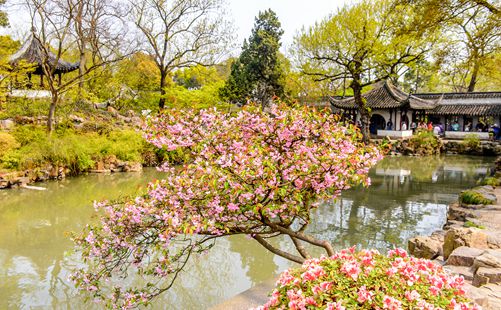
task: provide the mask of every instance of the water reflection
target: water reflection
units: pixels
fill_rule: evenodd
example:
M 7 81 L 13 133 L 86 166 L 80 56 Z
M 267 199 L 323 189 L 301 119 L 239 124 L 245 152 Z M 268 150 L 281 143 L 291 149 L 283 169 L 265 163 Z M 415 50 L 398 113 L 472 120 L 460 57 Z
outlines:
M 84 304 L 82 296 L 78 296 L 68 280 L 69 271 L 80 259 L 66 254 L 73 246 L 67 235 L 67 231 L 79 231 L 92 220 L 91 200 L 112 199 L 124 195 L 129 195 L 141 190 L 147 180 L 160 176 L 156 171 L 150 170 L 139 174 L 91 175 L 43 184 L 48 190 L 43 192 L 24 190 L 0 191 L 0 309 L 18 308 L 43 309 L 81 309 L 100 308 L 91 304 Z M 445 221 L 445 212 L 447 204 L 456 198 L 459 191 L 476 183 L 485 174 L 492 163 L 491 159 L 452 156 L 427 158 L 389 158 L 382 161 L 371 172 L 373 186 L 366 189 L 355 189 L 348 191 L 337 201 L 325 201 L 315 213 L 315 219 L 309 230 L 320 237 L 330 239 L 338 249 L 354 245 L 385 250 L 394 246 L 404 246 L 409 237 L 418 234 L 427 234 L 440 227 Z M 256 243 L 248 240 L 243 236 L 236 236 L 219 241 L 208 255 L 198 257 L 192 261 L 172 290 L 156 301 L 154 309 L 197 309 L 216 304 L 287 268 L 290 264 L 284 260 L 269 253 Z M 274 242 L 282 248 L 291 247 L 287 240 L 282 239 Z

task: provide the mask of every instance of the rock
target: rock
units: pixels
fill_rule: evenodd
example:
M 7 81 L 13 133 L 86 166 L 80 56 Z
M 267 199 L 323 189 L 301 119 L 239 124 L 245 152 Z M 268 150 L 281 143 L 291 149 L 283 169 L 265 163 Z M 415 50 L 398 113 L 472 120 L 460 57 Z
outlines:
M 480 267 L 475 274 L 474 277 L 472 284 L 477 287 L 490 283 L 501 283 L 501 268 L 494 268 Z
M 11 184 L 9 180 L 4 179 L 0 178 L 0 189 L 3 189 L 10 188 Z
M 443 250 L 444 258 L 447 259 L 454 249 L 464 246 L 469 247 L 480 249 L 488 249 L 487 236 L 482 230 L 472 227 L 467 228 L 461 227 L 452 227 L 446 233 L 443 246 Z
M 499 310 L 499 306 L 501 303 L 501 286 L 494 284 L 488 284 L 484 286 L 480 287 L 476 287 L 470 284 L 465 283 L 464 287 L 466 292 L 466 295 L 476 303 L 481 306 L 483 310 Z
M 5 129 L 9 130 L 13 128 L 15 126 L 15 122 L 11 119 L 3 119 L 5 120 L 0 120 L 0 127 L 1 129 Z
M 69 115 L 69 119 L 74 122 L 77 123 L 83 123 L 85 122 L 84 118 L 74 115 Z
M 421 236 L 417 236 L 408 240 L 408 246 L 410 254 L 418 258 L 433 259 L 441 255 L 442 250 L 443 236 L 441 241 L 437 238 Z
M 123 171 L 126 172 L 138 172 L 142 171 L 142 167 L 141 163 L 133 162 L 131 163 L 126 163 L 123 168 Z
M 475 271 L 476 270 L 481 267 L 494 268 L 501 268 L 501 251 L 499 250 L 487 250 L 482 253 L 482 254 L 475 258 L 473 265 Z
M 487 234 L 488 238 L 488 244 L 490 249 L 501 249 L 501 232 L 497 231 L 486 231 L 485 233 Z
M 483 253 L 483 250 L 464 246 L 462 246 L 457 248 L 451 253 L 446 261 L 446 265 L 461 266 L 466 266 L 468 267 L 473 265 L 475 258 Z
M 447 216 L 448 221 L 455 223 L 462 222 L 466 222 L 468 218 L 475 218 L 476 216 L 473 209 L 469 208 L 465 208 L 456 203 L 449 205 L 448 215 Z M 463 227 L 463 224 L 459 225 Z
M 474 277 L 474 273 L 472 267 L 462 266 L 447 265 L 443 267 L 446 271 L 453 275 L 459 275 L 463 276 L 464 279 L 468 281 L 472 281 Z
M 21 177 L 16 180 L 16 182 L 17 184 L 23 186 L 28 184 L 32 182 L 31 181 L 29 177 Z

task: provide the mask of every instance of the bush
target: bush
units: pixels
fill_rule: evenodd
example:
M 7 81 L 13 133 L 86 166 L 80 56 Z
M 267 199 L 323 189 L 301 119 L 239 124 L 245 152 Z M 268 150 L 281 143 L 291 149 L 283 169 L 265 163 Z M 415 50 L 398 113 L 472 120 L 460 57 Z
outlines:
M 482 185 L 488 185 L 496 187 L 500 185 L 501 183 L 499 178 L 493 177 L 487 177 L 482 181 Z
M 14 141 L 13 147 L 8 148 L 0 158 L 0 166 L 7 169 L 20 170 L 42 167 L 48 164 L 67 167 L 73 175 L 91 169 L 96 161 L 110 155 L 116 156 L 119 160 L 126 161 L 142 162 L 142 155 L 150 146 L 145 142 L 140 133 L 132 130 L 113 131 L 107 134 L 89 133 L 77 133 L 70 129 L 58 130 L 49 136 L 42 127 L 30 126 L 20 126 L 13 133 L 9 141 Z
M 0 157 L 1 157 L 6 153 L 11 150 L 18 148 L 20 146 L 18 142 L 16 141 L 15 137 L 8 133 L 4 132 L 0 132 Z
M 409 140 L 409 147 L 414 150 L 414 154 L 423 155 L 428 155 L 439 154 L 441 146 L 439 138 L 433 134 L 434 133 L 430 131 L 425 130 L 419 131 Z
M 459 197 L 459 202 L 463 204 L 478 205 L 488 205 L 493 203 L 495 202 L 486 198 L 481 194 L 475 191 L 471 190 L 467 190 L 462 192 L 461 193 Z
M 448 276 L 443 268 L 428 260 L 409 257 L 404 250 L 398 249 L 389 251 L 387 256 L 381 255 L 375 250 L 369 251 L 365 250 L 357 253 L 352 248 L 340 252 L 329 258 L 312 259 L 308 260 L 299 268 L 287 270 L 279 276 L 276 289 L 272 292 L 270 300 L 263 306 L 257 309 L 420 309 L 481 309 L 476 305 L 471 303 L 465 296 L 465 292 L 463 287 L 464 279 L 459 276 Z
M 478 135 L 473 133 L 469 134 L 468 134 L 464 137 L 463 144 L 467 147 L 471 149 L 479 149 L 480 147 L 480 139 Z

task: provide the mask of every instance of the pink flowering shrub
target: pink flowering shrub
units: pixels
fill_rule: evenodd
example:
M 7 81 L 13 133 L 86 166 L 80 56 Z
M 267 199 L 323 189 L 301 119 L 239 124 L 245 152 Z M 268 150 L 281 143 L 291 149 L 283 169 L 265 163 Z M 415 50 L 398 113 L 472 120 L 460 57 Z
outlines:
M 301 243 L 307 243 L 324 248 L 329 256 L 334 253 L 328 241 L 316 239 L 304 233 L 310 219 L 310 211 L 315 208 L 317 199 L 336 197 L 344 190 L 359 184 L 368 185 L 370 181 L 367 175 L 369 169 L 380 157 L 377 148 L 360 143 L 361 134 L 352 126 L 340 125 L 334 115 L 305 108 L 295 109 L 283 105 L 274 107 L 267 113 L 246 108 L 235 115 L 224 114 L 216 110 L 188 111 L 169 110 L 150 121 L 145 130 L 146 139 L 159 148 L 170 150 L 181 148 L 190 153 L 193 161 L 181 167 L 162 166 L 158 169 L 166 173 L 164 179 L 152 181 L 144 195 L 115 202 L 97 202 L 95 206 L 101 218 L 100 224 L 88 227 L 85 233 L 74 239 L 88 267 L 75 271 L 72 277 L 78 287 L 91 293 L 94 298 L 107 300 L 109 307 L 119 305 L 125 308 L 147 303 L 152 298 L 168 289 L 191 255 L 209 250 L 218 237 L 245 233 L 271 251 L 288 259 L 301 263 L 310 256 Z M 119 276 L 126 276 L 131 269 L 145 277 L 145 287 L 131 288 L 121 285 L 110 288 L 105 280 Z M 299 254 L 286 252 L 274 247 L 268 240 L 279 235 L 287 235 L 295 246 Z
M 464 310 L 481 308 L 467 300 L 463 287 L 464 279 L 458 276 L 450 276 L 439 266 L 429 260 L 413 258 L 408 256 L 404 250 L 398 249 L 389 251 L 387 256 L 380 254 L 377 250 L 355 252 L 353 247 L 339 252 L 330 257 L 324 257 L 305 261 L 302 267 L 288 270 L 282 273 L 279 278 L 268 302 L 257 309 L 339 309 L 427 309 L 432 310 L 445 309 Z

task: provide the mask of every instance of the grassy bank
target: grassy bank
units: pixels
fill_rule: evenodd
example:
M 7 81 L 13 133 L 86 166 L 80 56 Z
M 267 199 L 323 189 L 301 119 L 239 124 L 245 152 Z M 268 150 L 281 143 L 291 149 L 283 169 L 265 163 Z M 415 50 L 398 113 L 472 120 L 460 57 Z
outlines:
M 70 175 L 75 175 L 95 168 L 97 162 L 112 157 L 125 162 L 136 162 L 150 166 L 162 161 L 167 160 L 174 162 L 184 161 L 184 156 L 180 153 L 164 152 L 157 150 L 146 142 L 139 131 L 131 129 L 120 129 L 102 132 L 85 132 L 67 128 L 60 128 L 49 136 L 44 127 L 35 125 L 21 125 L 8 132 L 0 132 L 0 171 L 4 172 L 43 168 L 49 165 L 67 168 Z

